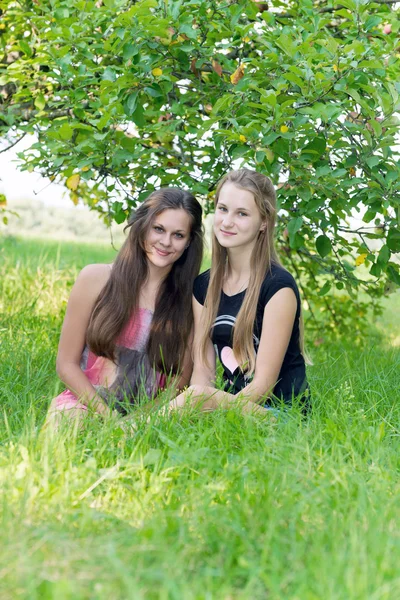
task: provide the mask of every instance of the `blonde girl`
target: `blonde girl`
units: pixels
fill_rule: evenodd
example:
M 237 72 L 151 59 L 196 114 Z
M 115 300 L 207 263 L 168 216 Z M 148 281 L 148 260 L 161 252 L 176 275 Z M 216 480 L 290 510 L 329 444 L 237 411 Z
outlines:
M 293 276 L 280 264 L 274 245 L 274 231 L 276 219 L 276 194 L 270 179 L 264 175 L 248 169 L 242 169 L 229 172 L 219 184 L 216 191 L 211 269 L 198 276 L 194 284 L 193 308 L 195 321 L 194 366 L 190 387 L 169 404 L 171 411 L 188 403 L 195 405 L 200 403 L 203 410 L 212 410 L 218 407 L 228 407 L 239 402 L 244 411 L 261 412 L 273 406 L 275 402 L 289 404 L 298 396 L 306 409 L 308 404 L 309 392 L 304 357 L 300 295 Z M 216 357 L 223 366 L 224 390 L 215 389 Z

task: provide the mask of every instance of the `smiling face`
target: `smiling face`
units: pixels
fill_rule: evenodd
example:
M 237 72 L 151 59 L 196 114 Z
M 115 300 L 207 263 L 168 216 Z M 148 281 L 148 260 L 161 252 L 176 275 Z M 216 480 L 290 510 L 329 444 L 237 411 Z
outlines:
M 255 201 L 253 193 L 238 187 L 231 182 L 227 182 L 221 188 L 215 211 L 214 224 L 214 233 L 220 245 L 228 249 L 232 248 L 245 247 L 252 249 L 260 232 L 265 228 L 265 224 L 262 219 L 261 215 Z
M 156 215 L 147 233 L 145 241 L 145 250 L 149 263 L 156 267 L 169 270 L 172 266 L 182 255 L 186 247 L 190 241 L 191 227 L 191 219 L 188 213 L 183 209 L 167 209 Z

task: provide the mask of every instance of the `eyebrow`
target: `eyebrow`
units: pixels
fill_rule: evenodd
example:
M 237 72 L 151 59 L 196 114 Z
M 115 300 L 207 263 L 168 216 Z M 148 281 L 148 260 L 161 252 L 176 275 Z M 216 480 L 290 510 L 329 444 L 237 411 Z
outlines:
M 165 229 L 165 227 L 160 223 L 154 222 L 153 226 L 157 226 L 162 228 Z M 172 233 L 185 233 L 185 230 L 176 230 Z
M 249 212 L 249 209 L 247 208 L 240 207 L 235 210 Z M 218 201 L 217 205 L 218 204 L 220 204 L 226 207 L 226 204 L 222 202 Z

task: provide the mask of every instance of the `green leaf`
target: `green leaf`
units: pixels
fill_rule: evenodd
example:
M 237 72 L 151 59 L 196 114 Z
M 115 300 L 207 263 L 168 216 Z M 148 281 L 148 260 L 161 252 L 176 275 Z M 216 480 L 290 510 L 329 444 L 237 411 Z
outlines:
M 379 252 L 378 259 L 377 257 L 377 262 L 378 264 L 383 266 L 387 264 L 390 258 L 391 253 L 389 248 L 387 245 L 383 245 Z
M 29 58 L 32 57 L 33 53 L 33 51 L 29 44 L 24 40 L 20 40 L 19 43 L 19 45 L 21 49 Z
M 63 140 L 67 141 L 71 139 L 74 131 L 71 126 L 67 123 L 64 123 L 60 129 L 58 131 L 59 135 Z
M 381 162 L 382 159 L 378 156 L 375 155 L 370 157 L 365 161 L 367 165 L 371 168 L 372 168 Z
M 321 257 L 323 258 L 330 254 L 332 250 L 332 245 L 330 239 L 325 235 L 320 235 L 316 240 L 316 248 Z
M 242 144 L 238 145 L 235 144 L 230 147 L 228 152 L 232 159 L 237 159 L 242 157 L 246 155 L 247 153 L 247 148 L 246 146 Z
M 212 115 L 216 115 L 223 110 L 231 103 L 233 99 L 233 95 L 231 94 L 225 94 L 216 101 L 212 109 Z
M 387 245 L 390 251 L 394 253 L 400 252 L 400 230 L 394 228 L 390 228 L 388 234 L 387 241 Z
M 54 15 L 55 19 L 59 20 L 68 19 L 69 17 L 69 10 L 66 8 L 57 8 L 54 13 Z
M 125 211 L 121 210 L 114 214 L 114 219 L 117 224 L 120 224 L 124 222 L 127 218 Z
M 389 277 L 389 279 L 397 285 L 400 286 L 400 279 L 399 266 L 394 264 L 395 263 L 391 263 L 387 268 L 387 273 Z
M 328 280 L 323 286 L 319 292 L 318 291 L 318 296 L 322 297 L 323 296 L 327 294 L 330 290 L 331 288 L 331 284 Z
M 138 92 L 134 92 L 130 94 L 129 94 L 124 103 L 124 110 L 126 115 L 128 116 L 132 116 L 136 108 L 137 104 L 138 96 Z
M 324 153 L 326 148 L 326 138 L 322 135 L 317 136 L 309 143 L 302 149 L 302 154 L 310 154 L 318 157 Z
M 303 218 L 301 217 L 297 217 L 291 219 L 288 224 L 288 228 L 290 245 L 293 246 L 294 244 L 294 239 L 295 235 L 301 228 L 303 224 Z
M 114 82 L 116 79 L 116 74 L 114 70 L 112 68 L 108 67 L 107 67 L 104 72 L 103 75 L 103 80 Z
M 34 104 L 37 109 L 41 111 L 42 110 L 44 109 L 46 105 L 46 101 L 44 96 L 43 94 L 39 94 L 35 99 Z
M 192 26 L 188 23 L 185 23 L 179 26 L 179 32 L 184 34 L 191 39 L 196 39 L 198 34 L 196 30 L 194 30 Z
M 153 84 L 152 86 L 148 86 L 144 88 L 144 91 L 151 96 L 155 98 L 163 97 L 164 93 L 161 88 L 158 84 Z
M 341 0 L 340 5 L 351 10 L 352 11 L 356 11 L 357 7 L 358 0 Z
M 382 269 L 380 265 L 376 263 L 374 263 L 371 267 L 369 273 L 375 277 L 379 277 L 382 271 Z
M 262 163 L 266 155 L 264 151 L 257 151 L 255 154 L 255 159 L 258 164 Z
M 142 105 L 138 104 L 135 109 L 131 116 L 132 121 L 139 127 L 144 127 L 146 124 L 146 120 L 144 114 L 144 109 Z
M 259 100 L 263 103 L 270 105 L 271 107 L 275 107 L 277 103 L 277 99 L 275 91 L 263 91 Z
M 124 45 L 123 50 L 123 60 L 126 62 L 132 58 L 133 56 L 137 54 L 139 50 L 138 46 L 128 43 Z
M 374 28 L 382 22 L 382 20 L 379 16 L 375 15 L 372 15 L 365 21 L 364 28 L 368 31 Z

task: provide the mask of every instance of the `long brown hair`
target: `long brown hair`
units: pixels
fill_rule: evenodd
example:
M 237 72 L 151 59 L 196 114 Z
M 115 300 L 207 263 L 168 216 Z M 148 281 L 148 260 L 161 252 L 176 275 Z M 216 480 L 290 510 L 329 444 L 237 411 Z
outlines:
M 250 279 L 243 302 L 236 319 L 233 337 L 233 351 L 243 371 L 252 374 L 255 368 L 255 356 L 253 342 L 253 330 L 256 317 L 257 305 L 262 283 L 272 264 L 281 265 L 274 244 L 274 230 L 276 222 L 276 192 L 270 179 L 266 175 L 244 168 L 232 171 L 223 177 L 217 187 L 215 197 L 215 206 L 217 205 L 220 193 L 224 184 L 229 182 L 240 188 L 252 193 L 265 226 L 264 230 L 259 232 L 250 260 Z M 206 355 L 206 347 L 218 310 L 224 278 L 226 274 L 228 257 L 227 250 L 219 244 L 214 234 L 212 244 L 212 261 L 210 273 L 210 280 L 204 306 L 203 334 L 200 343 L 200 350 L 203 361 L 207 362 Z M 302 321 L 300 323 L 300 346 L 303 352 Z
M 116 258 L 108 281 L 100 293 L 92 311 L 86 336 L 88 346 L 96 355 L 115 360 L 115 341 L 137 308 L 140 291 L 148 275 L 148 268 L 145 250 L 145 238 L 156 216 L 166 209 L 184 209 L 191 218 L 191 230 L 190 243 L 181 256 L 172 266 L 170 271 L 159 287 L 147 348 L 147 353 L 151 363 L 164 372 L 178 372 L 180 368 L 193 324 L 191 301 L 193 281 L 200 269 L 203 250 L 202 207 L 194 196 L 187 191 L 176 188 L 162 188 L 151 194 L 134 213 L 126 228 L 130 228 L 128 236 Z

